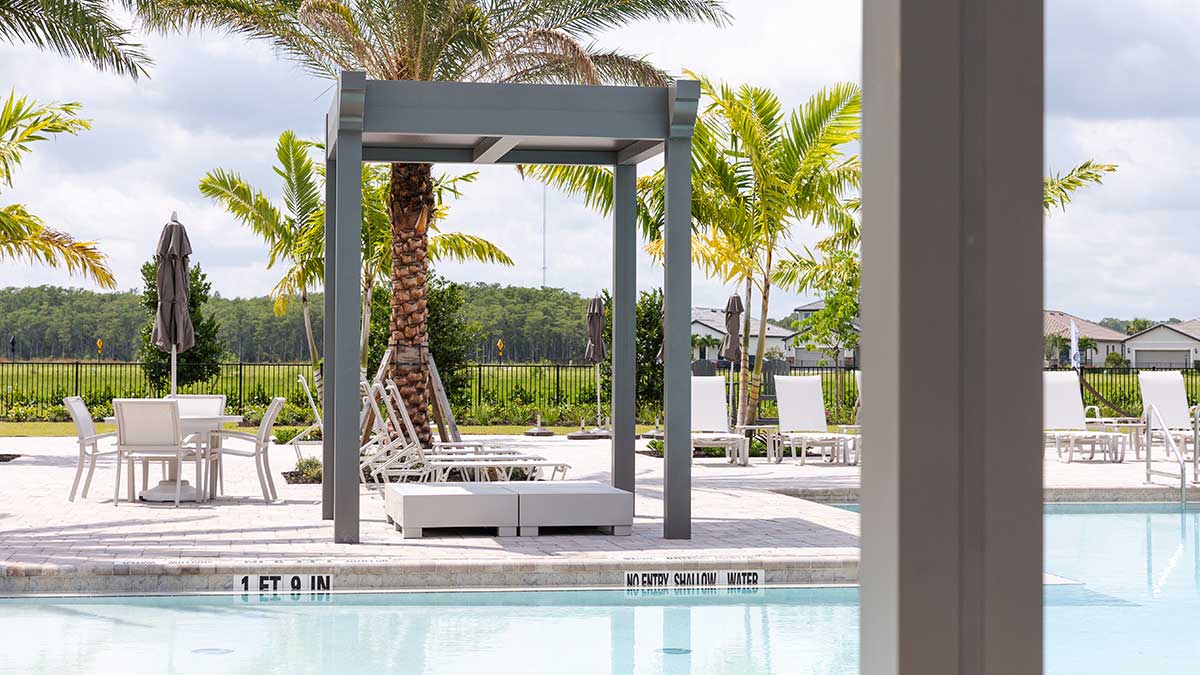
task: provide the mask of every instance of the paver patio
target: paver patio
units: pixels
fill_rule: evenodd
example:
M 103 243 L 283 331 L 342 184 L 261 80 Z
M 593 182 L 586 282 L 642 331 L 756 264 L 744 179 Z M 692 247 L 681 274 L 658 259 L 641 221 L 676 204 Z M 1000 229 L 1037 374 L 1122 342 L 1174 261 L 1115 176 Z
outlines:
M 296 571 L 333 574 L 335 588 L 572 585 L 617 585 L 626 570 L 762 569 L 770 583 L 852 582 L 857 578 L 858 516 L 852 512 L 789 495 L 832 501 L 856 497 L 860 469 L 811 461 L 803 467 L 789 460 L 775 466 L 757 458 L 750 467 L 731 466 L 720 459 L 696 459 L 693 472 L 693 539 L 662 539 L 662 460 L 639 454 L 636 461 L 638 488 L 632 537 L 613 537 L 582 529 L 528 538 L 498 538 L 476 533 L 451 532 L 408 541 L 385 522 L 381 498 L 372 491 L 362 490 L 362 544 L 333 544 L 332 522 L 320 520 L 320 485 L 287 485 L 276 475 L 280 499 L 271 505 L 262 502 L 251 462 L 231 460 L 226 469 L 227 496 L 208 504 L 173 506 L 112 502 L 114 474 L 111 457 L 99 464 L 89 498 L 66 501 L 76 462 L 74 438 L 9 438 L 0 440 L 0 451 L 24 456 L 0 466 L 0 592 L 235 590 L 239 575 Z M 1177 489 L 1144 487 L 1142 463 L 1056 462 L 1051 451 L 1044 462 L 1048 498 L 1068 500 L 1177 499 Z M 548 457 L 573 464 L 568 478 L 608 480 L 608 442 L 508 437 L 505 442 L 527 446 Z M 272 465 L 277 471 L 290 469 L 296 457 L 289 447 L 272 448 Z

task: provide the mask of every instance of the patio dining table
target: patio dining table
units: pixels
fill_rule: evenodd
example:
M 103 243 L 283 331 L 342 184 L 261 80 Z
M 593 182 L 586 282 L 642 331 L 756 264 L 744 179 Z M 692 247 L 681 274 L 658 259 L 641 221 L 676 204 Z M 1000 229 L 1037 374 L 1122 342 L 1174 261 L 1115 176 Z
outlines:
M 192 415 L 181 413 L 180 423 L 183 436 L 202 435 L 205 447 L 212 447 L 214 440 L 219 444 L 219 437 L 215 440 L 211 434 L 223 428 L 225 424 L 236 424 L 243 421 L 243 415 Z M 169 464 L 169 476 L 157 485 L 139 493 L 140 500 L 149 502 L 173 502 L 175 498 L 175 481 L 179 468 L 178 463 L 172 460 L 167 460 Z M 193 487 L 185 481 L 181 490 L 180 501 L 202 501 L 216 496 L 216 481 L 210 475 L 207 492 Z M 104 417 L 105 423 L 116 424 L 118 419 L 114 416 Z

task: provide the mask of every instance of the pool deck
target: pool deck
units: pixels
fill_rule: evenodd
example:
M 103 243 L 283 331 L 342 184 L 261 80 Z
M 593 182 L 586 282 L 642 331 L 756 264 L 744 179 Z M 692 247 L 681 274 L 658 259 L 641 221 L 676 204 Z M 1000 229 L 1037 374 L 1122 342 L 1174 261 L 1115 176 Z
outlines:
M 758 459 L 749 467 L 732 466 L 719 459 L 696 459 L 693 472 L 693 537 L 689 540 L 662 539 L 662 459 L 638 455 L 634 534 L 617 538 L 582 529 L 537 537 L 501 538 L 457 531 L 405 541 L 385 520 L 380 496 L 364 489 L 361 499 L 361 544 L 333 544 L 332 522 L 320 520 L 320 485 L 286 485 L 277 474 L 278 502 L 263 503 L 251 463 L 233 458 L 226 469 L 227 497 L 203 505 L 165 506 L 111 502 L 114 481 L 112 457 L 101 460 L 88 499 L 67 500 L 77 456 L 73 438 L 6 438 L 0 440 L 0 452 L 24 455 L 0 466 L 0 594 L 241 591 L 243 577 L 330 575 L 333 589 L 622 587 L 626 572 L 718 570 L 761 571 L 767 584 L 854 583 L 858 572 L 858 514 L 821 503 L 857 500 L 859 468 L 827 465 L 816 459 L 803 467 L 789 460 L 775 466 Z M 1178 498 L 1178 489 L 1145 487 L 1142 463 L 1056 462 L 1051 451 L 1045 462 L 1047 501 L 1168 501 Z M 608 442 L 508 437 L 506 441 L 573 464 L 568 478 L 608 481 Z M 272 467 L 277 471 L 290 469 L 296 457 L 289 447 L 272 449 Z

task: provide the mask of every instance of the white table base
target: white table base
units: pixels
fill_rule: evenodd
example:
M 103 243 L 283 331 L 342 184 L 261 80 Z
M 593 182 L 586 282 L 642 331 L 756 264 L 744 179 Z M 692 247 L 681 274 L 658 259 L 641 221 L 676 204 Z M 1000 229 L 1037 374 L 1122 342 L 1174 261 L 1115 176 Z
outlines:
M 176 484 L 174 480 L 162 480 L 154 487 L 141 491 L 139 495 L 141 501 L 157 503 L 169 502 L 174 503 L 176 492 Z M 198 491 L 184 479 L 180 489 L 180 502 L 194 502 L 199 501 Z

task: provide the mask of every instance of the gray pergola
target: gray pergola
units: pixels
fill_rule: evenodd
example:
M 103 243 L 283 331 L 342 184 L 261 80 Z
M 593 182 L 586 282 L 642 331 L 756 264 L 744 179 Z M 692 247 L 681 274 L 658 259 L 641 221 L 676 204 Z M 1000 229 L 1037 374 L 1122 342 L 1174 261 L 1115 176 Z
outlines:
M 612 482 L 619 489 L 634 490 L 636 251 L 637 247 L 636 164 L 661 153 L 665 163 L 664 292 L 665 301 L 664 390 L 665 436 L 664 537 L 689 539 L 691 524 L 690 469 L 690 330 L 691 142 L 699 96 L 699 83 L 684 79 L 666 88 L 463 83 L 368 80 L 363 72 L 342 72 L 327 121 L 326 238 L 324 362 L 325 370 L 323 518 L 334 520 L 335 542 L 359 542 L 359 361 L 361 233 L 361 162 L 606 165 L 614 168 L 612 380 Z

